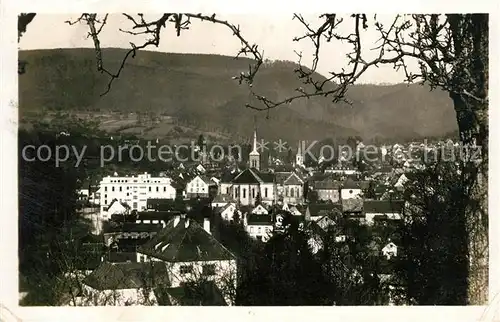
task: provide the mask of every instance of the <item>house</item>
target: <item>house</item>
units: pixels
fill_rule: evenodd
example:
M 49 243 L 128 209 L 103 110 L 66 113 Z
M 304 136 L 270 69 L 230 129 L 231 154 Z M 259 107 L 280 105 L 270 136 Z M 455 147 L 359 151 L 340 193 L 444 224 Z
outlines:
M 168 222 L 165 228 L 149 241 L 139 247 L 137 254 L 138 262 L 164 262 L 168 272 L 170 283 L 169 289 L 175 290 L 188 284 L 203 281 L 212 282 L 222 294 L 226 304 L 233 305 L 237 274 L 236 257 L 211 235 L 209 218 L 205 218 L 202 226 L 194 220 L 182 215 L 174 218 Z
M 211 205 L 214 208 L 219 207 L 223 207 L 227 205 L 228 203 L 236 205 L 236 200 L 230 195 L 223 194 L 219 194 L 212 200 Z
M 197 175 L 191 180 L 187 183 L 186 188 L 186 194 L 187 198 L 188 198 L 205 197 L 203 198 L 209 197 L 209 189 L 214 186 L 215 186 L 214 182 L 212 181 L 207 177 L 202 175 Z
M 166 288 L 171 285 L 168 272 L 167 265 L 161 262 L 151 263 L 125 262 L 118 263 L 102 262 L 102 264 L 83 280 L 82 287 L 82 293 L 78 298 L 78 305 L 89 306 L 118 306 L 141 305 L 158 305 L 158 295 L 162 293 L 162 289 Z
M 237 200 L 242 205 L 254 205 L 258 194 L 260 194 L 261 202 L 268 205 L 274 203 L 276 198 L 276 187 L 274 173 L 264 173 L 255 169 L 249 168 L 237 175 L 232 181 L 231 189 L 233 198 Z
M 397 246 L 392 242 L 390 242 L 382 248 L 382 255 L 388 260 L 392 258 L 393 257 L 397 257 Z
M 357 198 L 361 198 L 362 194 L 362 188 L 359 183 L 359 182 L 354 181 L 351 177 L 348 177 L 343 184 L 340 191 L 340 196 L 342 200 Z
M 340 199 L 340 182 L 336 181 L 331 178 L 327 178 L 320 181 L 314 181 L 313 185 L 313 189 L 317 192 L 318 200 L 327 201 L 329 200 L 336 204 Z
M 365 200 L 363 203 L 363 210 L 365 219 L 367 224 L 373 224 L 375 218 L 380 217 L 390 220 L 398 220 L 402 218 L 404 207 L 404 200 Z
M 274 224 L 273 219 L 271 215 L 263 214 L 252 214 L 244 213 L 244 225 L 245 229 L 250 236 L 251 237 L 261 241 L 265 242 L 269 239 L 270 235 L 273 231 Z
M 304 216 L 306 211 L 307 207 L 302 205 L 296 205 L 288 207 L 288 210 L 292 215 L 297 216 Z
M 110 219 L 112 215 L 126 215 L 130 213 L 131 208 L 127 203 L 119 201 L 117 199 L 113 199 L 108 208 L 100 215 L 102 215 L 104 219 L 108 220 Z
M 228 203 L 224 206 L 220 206 L 213 209 L 214 214 L 220 214 L 221 218 L 227 221 L 233 221 L 234 219 L 234 215 L 239 212 L 236 208 L 236 204 Z
M 175 189 L 171 185 L 171 179 L 163 177 L 153 177 L 146 172 L 137 176 L 130 176 L 120 177 L 116 172 L 114 176 L 104 177 L 100 183 L 100 199 L 101 213 L 104 213 L 106 208 L 108 208 L 113 200 L 116 199 L 121 202 L 125 202 L 130 205 L 132 210 L 145 210 L 147 206 L 147 199 L 155 198 L 160 199 L 175 199 L 176 193 Z
M 268 215 L 269 213 L 268 209 L 261 204 L 254 206 L 254 208 L 251 212 L 252 214 L 263 215 Z

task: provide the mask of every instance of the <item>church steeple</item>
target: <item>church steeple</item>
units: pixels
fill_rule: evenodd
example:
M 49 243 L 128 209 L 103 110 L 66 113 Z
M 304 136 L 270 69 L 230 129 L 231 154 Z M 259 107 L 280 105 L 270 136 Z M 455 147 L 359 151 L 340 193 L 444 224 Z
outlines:
M 252 150 L 249 155 L 250 168 L 254 168 L 258 170 L 260 170 L 260 155 L 257 148 L 257 136 L 256 129 L 254 129 L 253 142 L 253 146 Z
M 259 154 L 257 150 L 257 137 L 256 128 L 254 131 L 253 142 L 253 146 L 252 153 L 256 153 Z
M 302 141 L 299 141 L 298 143 L 298 147 L 296 156 L 295 163 L 297 166 L 302 166 L 304 162 L 304 156 L 303 152 Z

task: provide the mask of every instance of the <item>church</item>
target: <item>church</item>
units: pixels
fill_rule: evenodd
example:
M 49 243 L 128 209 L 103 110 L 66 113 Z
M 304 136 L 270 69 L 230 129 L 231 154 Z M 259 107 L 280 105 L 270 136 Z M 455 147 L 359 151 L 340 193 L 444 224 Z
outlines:
M 253 145 L 252 150 L 249 155 L 249 167 L 240 173 L 231 181 L 231 185 L 229 189 L 233 198 L 242 205 L 248 205 L 255 206 L 257 201 L 260 199 L 263 205 L 273 205 L 276 201 L 276 181 L 273 173 L 261 172 L 260 168 L 261 164 L 260 154 L 257 148 L 257 134 L 254 130 L 253 141 Z

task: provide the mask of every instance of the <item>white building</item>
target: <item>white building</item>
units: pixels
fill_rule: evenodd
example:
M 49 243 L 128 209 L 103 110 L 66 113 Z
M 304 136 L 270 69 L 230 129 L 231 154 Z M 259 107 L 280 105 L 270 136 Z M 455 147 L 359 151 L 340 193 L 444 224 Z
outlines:
M 128 204 L 132 210 L 142 211 L 147 209 L 147 199 L 175 199 L 176 195 L 176 189 L 171 184 L 171 179 L 164 177 L 153 177 L 146 172 L 137 176 L 130 176 L 121 177 L 116 175 L 104 177 L 100 183 L 100 201 L 101 213 L 104 217 L 108 217 L 107 210 L 113 200 L 118 200 L 119 202 Z
M 274 228 L 274 224 L 271 215 L 266 214 L 262 214 L 244 213 L 244 227 L 250 237 L 265 242 L 270 238 Z
M 207 177 L 202 175 L 198 175 L 188 182 L 186 186 L 186 193 L 188 198 L 203 197 L 208 197 L 209 195 L 209 189 L 210 187 L 215 185 L 216 184 Z
M 202 279 L 212 282 L 220 293 L 227 305 L 233 305 L 235 297 L 237 269 L 235 256 L 211 235 L 209 221 L 206 217 L 203 227 L 193 220 L 181 216 L 177 216 L 169 221 L 164 229 L 138 249 L 137 256 L 138 262 L 151 262 L 158 261 L 166 263 L 171 289 L 182 288 L 183 283 L 196 281 Z
M 354 181 L 350 178 L 348 178 L 344 183 L 340 191 L 340 196 L 342 200 L 351 199 L 361 198 L 362 192 L 362 190 L 359 183 Z

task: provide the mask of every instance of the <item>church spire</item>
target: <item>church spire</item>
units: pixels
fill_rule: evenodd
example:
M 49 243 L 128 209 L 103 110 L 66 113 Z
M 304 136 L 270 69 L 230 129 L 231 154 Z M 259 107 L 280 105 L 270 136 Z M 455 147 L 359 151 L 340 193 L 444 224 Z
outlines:
M 249 158 L 250 168 L 254 168 L 258 170 L 260 170 L 260 155 L 258 151 L 257 142 L 257 137 L 256 128 L 254 128 L 253 142 L 253 146 L 252 150 L 249 155 Z
M 252 152 L 254 152 L 258 153 L 257 148 L 257 138 L 256 129 L 254 129 L 253 143 L 253 147 Z

